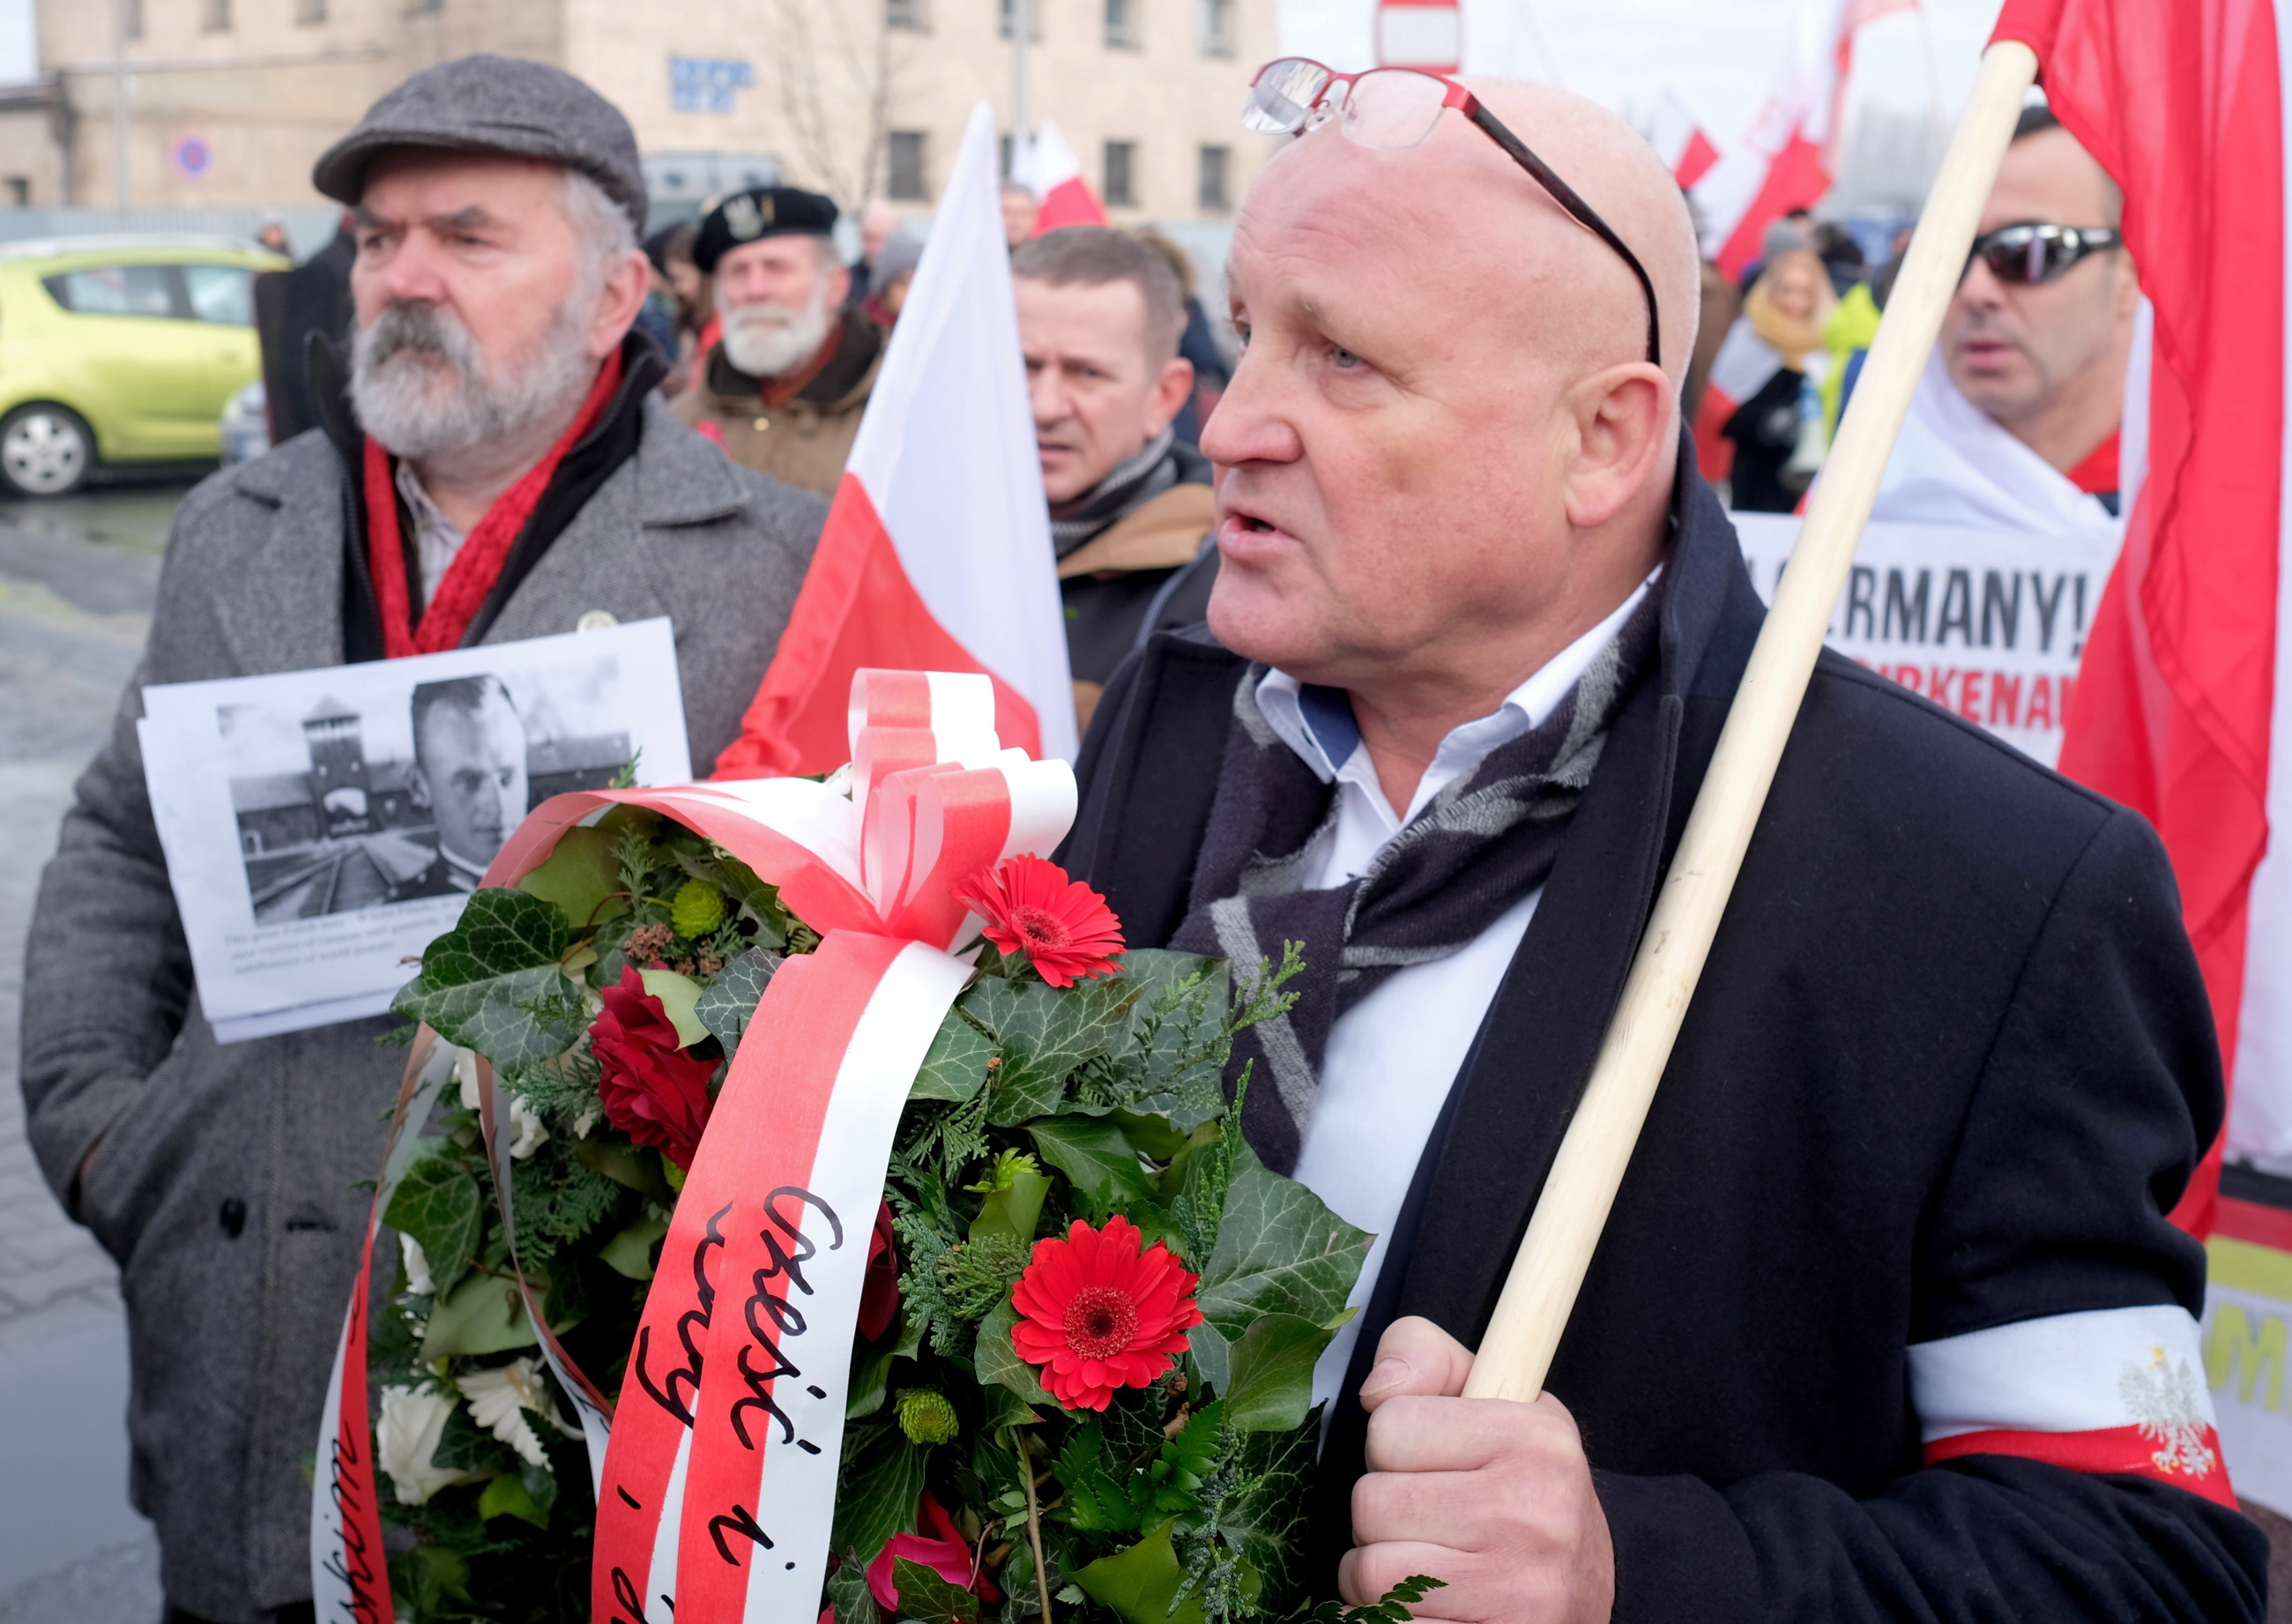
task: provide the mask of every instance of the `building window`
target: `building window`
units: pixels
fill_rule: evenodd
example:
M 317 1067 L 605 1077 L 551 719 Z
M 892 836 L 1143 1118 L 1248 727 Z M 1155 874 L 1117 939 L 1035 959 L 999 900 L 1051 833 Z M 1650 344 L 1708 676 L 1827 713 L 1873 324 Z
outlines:
M 1103 0 L 1103 44 L 1109 50 L 1139 50 L 1142 43 L 1138 14 L 1141 0 Z
M 1007 40 L 1013 36 L 1013 15 L 1017 5 L 1022 3 L 1027 5 L 1029 20 L 1028 37 L 1030 42 L 1039 42 L 1043 36 L 1043 12 L 1049 0 L 998 0 L 997 36 Z
M 925 131 L 892 131 L 888 133 L 886 193 L 890 199 L 899 201 L 928 201 L 925 165 Z
M 295 19 L 296 24 L 305 26 L 322 24 L 327 20 L 327 0 L 295 0 Z
M 119 25 L 125 39 L 139 40 L 144 36 L 144 19 L 142 0 L 122 0 Z
M 1230 207 L 1229 182 L 1230 149 L 1218 145 L 1203 145 L 1198 149 L 1198 202 L 1200 210 L 1207 213 L 1223 213 Z
M 888 28 L 928 33 L 930 25 L 927 0 L 885 0 L 885 25 Z
M 1201 0 L 1201 51 L 1203 55 L 1214 58 L 1232 58 L 1236 53 L 1233 0 Z
M 28 207 L 31 204 L 31 182 L 29 177 L 12 175 L 4 178 L 9 206 L 18 208 Z
M 231 27 L 231 10 L 230 0 L 203 0 L 202 28 L 208 33 L 228 31 Z
M 1013 179 L 1013 164 L 1014 146 L 1013 134 L 1005 133 L 998 136 L 998 177 L 1005 182 Z
M 1134 180 L 1135 142 L 1110 141 L 1103 144 L 1104 202 L 1110 206 L 1137 206 Z

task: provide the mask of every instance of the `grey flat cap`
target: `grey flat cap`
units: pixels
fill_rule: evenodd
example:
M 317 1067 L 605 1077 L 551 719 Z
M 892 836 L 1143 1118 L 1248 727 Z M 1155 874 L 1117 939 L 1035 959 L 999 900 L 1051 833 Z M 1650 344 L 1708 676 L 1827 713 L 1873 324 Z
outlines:
M 561 164 L 590 176 L 642 229 L 649 206 L 636 141 L 628 121 L 614 105 L 574 76 L 542 62 L 475 53 L 440 64 L 407 78 L 377 101 L 351 132 L 326 150 L 314 166 L 311 181 L 320 193 L 348 205 L 359 202 L 371 160 L 386 149 L 409 146 L 506 153 Z

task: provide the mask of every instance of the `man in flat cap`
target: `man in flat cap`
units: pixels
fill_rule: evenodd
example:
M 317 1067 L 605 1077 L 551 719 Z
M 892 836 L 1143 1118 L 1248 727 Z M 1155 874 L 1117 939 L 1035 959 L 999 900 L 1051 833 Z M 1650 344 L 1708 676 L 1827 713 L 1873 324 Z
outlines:
M 1830 654 L 1817 667 L 1693 1001 L 1537 1402 L 1462 1397 L 1506 1274 L 1588 1077 L 1761 626 L 1739 543 L 1682 433 L 1677 401 L 1699 304 L 1695 232 L 1665 164 L 1612 114 L 1555 89 L 1387 71 L 1349 81 L 1295 59 L 1267 69 L 1253 93 L 1254 128 L 1301 132 L 1266 167 L 1239 214 L 1226 280 L 1244 353 L 1200 443 L 1215 468 L 1221 562 L 1203 635 L 1160 634 L 1110 681 L 1080 761 L 1080 807 L 1063 860 L 1106 893 L 1134 946 L 1174 946 L 1249 965 L 1303 941 L 1296 1005 L 1240 1038 L 1250 1144 L 1376 1240 L 1348 1324 L 1315 1369 L 1315 1396 L 1333 1402 L 1312 1504 L 1311 1583 L 1364 1604 L 1414 1573 L 1446 1580 L 1415 1613 L 1475 1624 L 1840 1624 L 2259 1620 L 2269 1553 L 2237 1506 L 2213 1426 L 2199 1329 L 2206 1254 L 2166 1218 L 2223 1116 L 2219 1053 L 2165 852 L 2149 826 L 1872 672 Z
M 802 489 L 831 494 L 837 486 L 882 361 L 884 335 L 859 308 L 847 305 L 851 276 L 831 237 L 838 212 L 829 198 L 793 188 L 769 186 L 733 194 L 706 215 L 693 246 L 694 263 L 711 280 L 714 306 L 722 325 L 720 341 L 700 361 L 697 384 L 675 398 L 675 414 L 722 444 L 732 459 Z
M 628 332 L 648 284 L 636 236 L 646 204 L 635 141 L 620 112 L 565 72 L 529 61 L 471 56 L 424 71 L 387 93 L 316 166 L 314 184 L 353 210 L 355 335 L 347 361 L 322 346 L 314 356 L 323 425 L 198 486 L 174 521 L 150 641 L 110 740 L 83 780 L 42 886 L 35 924 L 44 948 L 26 982 L 22 1075 L 32 1144 L 59 1198 L 120 1263 L 132 1339 L 132 1497 L 157 1526 L 169 1619 L 249 1621 L 311 1616 L 309 1457 L 370 1199 L 353 1185 L 375 1175 L 404 1053 L 376 1042 L 396 1022 L 375 1018 L 223 1046 L 203 1017 L 145 786 L 135 728 L 143 685 L 393 658 L 666 615 L 673 620 L 693 763 L 702 773 L 730 738 L 772 652 L 825 514 L 825 505 L 732 464 L 677 422 L 658 398 L 658 353 Z

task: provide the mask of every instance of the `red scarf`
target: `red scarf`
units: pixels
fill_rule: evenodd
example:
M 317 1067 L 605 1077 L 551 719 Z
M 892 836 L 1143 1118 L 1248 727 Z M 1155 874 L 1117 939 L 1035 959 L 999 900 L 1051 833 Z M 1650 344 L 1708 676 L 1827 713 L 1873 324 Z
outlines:
M 617 349 L 603 364 L 578 416 L 549 452 L 500 496 L 467 536 L 416 626 L 413 622 L 395 485 L 389 454 L 371 434 L 365 440 L 363 472 L 370 569 L 381 617 L 386 658 L 391 658 L 456 649 L 498 579 L 510 552 L 567 453 L 593 425 L 617 389 L 624 370 Z

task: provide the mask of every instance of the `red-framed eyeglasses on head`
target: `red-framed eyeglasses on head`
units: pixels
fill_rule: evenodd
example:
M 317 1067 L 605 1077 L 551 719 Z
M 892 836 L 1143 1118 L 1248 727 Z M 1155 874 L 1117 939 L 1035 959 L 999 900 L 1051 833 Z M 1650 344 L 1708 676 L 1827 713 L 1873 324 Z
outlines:
M 1411 69 L 1385 68 L 1344 75 L 1313 60 L 1293 57 L 1271 61 L 1256 74 L 1241 118 L 1245 127 L 1261 133 L 1302 134 L 1336 117 L 1343 134 L 1358 144 L 1379 150 L 1407 150 L 1426 140 L 1444 109 L 1457 109 L 1533 177 L 1569 214 L 1614 250 L 1636 277 L 1645 298 L 1648 320 L 1647 360 L 1661 366 L 1659 322 L 1651 279 L 1637 257 L 1607 222 L 1466 88 L 1445 77 Z

